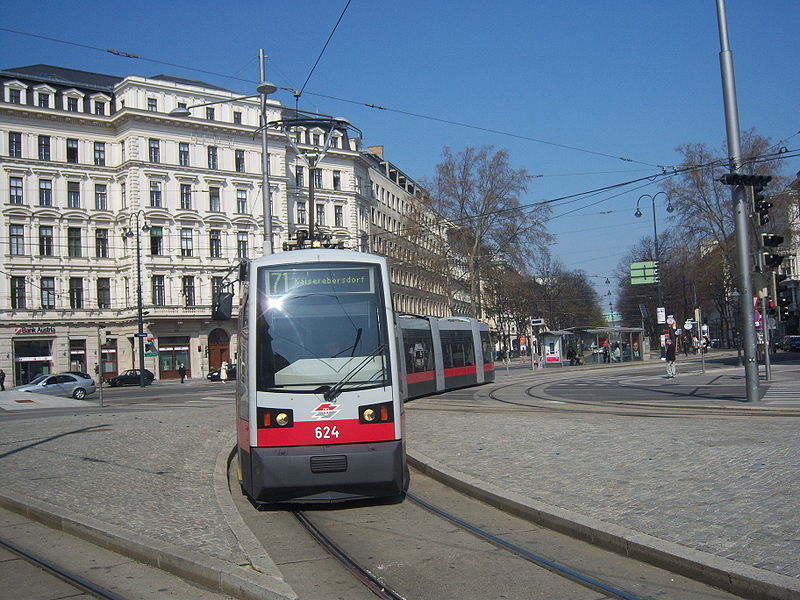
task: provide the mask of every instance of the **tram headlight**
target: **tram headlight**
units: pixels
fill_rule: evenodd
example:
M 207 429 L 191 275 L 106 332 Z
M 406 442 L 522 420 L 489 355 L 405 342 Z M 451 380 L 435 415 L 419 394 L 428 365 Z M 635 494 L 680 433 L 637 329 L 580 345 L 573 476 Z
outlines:
M 262 429 L 273 428 L 284 428 L 293 426 L 293 412 L 291 409 L 271 408 L 258 407 L 257 412 L 257 419 L 258 427 Z
M 363 424 L 383 423 L 392 422 L 394 421 L 394 412 L 392 402 L 387 402 L 385 403 L 369 405 L 359 407 L 359 422 Z
M 276 415 L 275 420 L 277 424 L 282 427 L 286 426 L 290 421 L 289 415 L 284 412 L 281 412 Z

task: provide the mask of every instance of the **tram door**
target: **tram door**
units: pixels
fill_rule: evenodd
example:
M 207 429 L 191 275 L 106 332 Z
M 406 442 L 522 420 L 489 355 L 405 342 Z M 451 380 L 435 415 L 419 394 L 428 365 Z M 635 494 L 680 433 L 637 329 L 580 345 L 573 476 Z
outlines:
M 221 329 L 215 329 L 209 335 L 208 349 L 209 351 L 209 371 L 213 371 L 219 368 L 224 360 L 230 365 L 230 339 L 227 333 Z

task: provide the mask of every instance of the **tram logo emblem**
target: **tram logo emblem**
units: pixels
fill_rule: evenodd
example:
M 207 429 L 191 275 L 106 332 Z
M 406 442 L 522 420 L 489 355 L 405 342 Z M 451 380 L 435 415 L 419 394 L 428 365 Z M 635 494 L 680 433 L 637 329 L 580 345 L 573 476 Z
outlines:
M 323 402 L 313 409 L 311 414 L 312 418 L 318 420 L 331 419 L 340 412 L 341 408 L 337 405 L 329 402 Z

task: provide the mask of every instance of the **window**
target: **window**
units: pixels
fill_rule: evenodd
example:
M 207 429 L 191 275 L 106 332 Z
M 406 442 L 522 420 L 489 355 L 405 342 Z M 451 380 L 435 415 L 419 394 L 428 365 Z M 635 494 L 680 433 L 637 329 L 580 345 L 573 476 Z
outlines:
M 42 277 L 40 282 L 41 296 L 41 305 L 43 309 L 56 309 L 55 277 Z
M 185 299 L 185 306 L 195 306 L 195 280 L 194 276 L 184 276 L 182 279 L 182 292 Z
M 80 193 L 80 186 L 79 182 L 67 182 L 67 204 L 68 208 L 81 208 Z
M 106 162 L 105 157 L 105 143 L 101 142 L 94 142 L 94 164 L 97 166 L 105 166 Z
M 98 308 L 102 309 L 106 309 L 111 307 L 110 278 L 98 278 L 97 283 L 97 298 Z
M 79 257 L 82 255 L 81 246 L 81 229 L 76 227 L 68 227 L 68 257 Z
M 127 188 L 125 183 L 122 183 L 121 186 L 121 196 L 120 194 L 121 200 L 121 208 L 124 208 L 123 209 L 127 207 L 127 191 L 126 193 Z
M 181 245 L 181 257 L 189 257 L 193 256 L 193 243 L 192 230 L 188 228 L 183 228 L 180 233 Z
M 39 256 L 53 256 L 53 226 L 39 226 Z
M 297 166 L 295 170 L 295 183 L 298 187 L 302 187 L 304 185 L 303 168 L 302 166 Z
M 191 185 L 189 184 L 180 184 L 180 208 L 184 210 L 191 210 L 192 206 Z
M 320 146 L 321 144 L 321 138 L 320 134 L 312 134 L 312 144 L 315 146 Z
M 179 166 L 190 166 L 189 155 L 189 143 L 179 143 Z
M 315 219 L 316 225 L 325 225 L 325 204 L 316 204 L 316 215 Z
M 14 158 L 22 158 L 22 146 L 21 133 L 15 132 L 9 132 L 8 136 L 9 142 L 9 157 Z
M 155 98 L 148 98 L 147 101 L 147 110 L 152 112 L 156 112 L 158 110 L 157 105 L 157 99 Z
M 149 151 L 149 161 L 152 163 L 160 163 L 160 140 L 152 138 L 150 138 L 148 143 Z
M 67 111 L 72 112 L 79 112 L 79 107 L 78 98 L 74 97 L 67 97 Z
M 79 309 L 83 308 L 83 279 L 78 277 L 69 277 L 69 289 L 70 307 L 73 309 Z
M 335 170 L 333 172 L 333 189 L 336 190 L 341 190 L 341 171 Z
M 233 114 L 233 123 L 236 124 L 241 124 L 242 122 L 242 113 L 239 111 L 234 111 Z
M 247 232 L 239 231 L 241 232 L 237 232 L 237 257 L 241 259 L 248 259 L 248 236 Z
M 9 244 L 10 242 L 9 250 L 11 255 L 25 255 L 24 246 L 24 225 L 12 224 L 9 227 Z
M 209 146 L 207 150 L 208 158 L 208 169 L 218 169 L 218 148 L 214 146 Z
M 343 205 L 335 205 L 334 207 L 335 215 L 334 213 L 335 221 L 335 227 L 344 227 L 343 212 Z
M 237 214 L 247 214 L 248 210 L 247 194 L 246 190 L 237 190 Z
M 108 258 L 108 229 L 97 229 L 95 237 L 96 247 L 96 258 Z
M 236 172 L 241 172 L 239 173 L 245 172 L 245 165 L 244 150 L 235 150 L 235 168 Z
M 38 96 L 39 108 L 50 108 L 50 94 L 40 92 Z
M 154 306 L 165 306 L 165 277 L 162 275 L 152 275 L 152 301 Z
M 206 119 L 209 120 L 214 121 L 215 119 L 215 109 L 212 107 L 206 107 Z
M 161 207 L 162 196 L 161 195 L 161 183 L 158 181 L 150 181 L 150 206 L 156 208 Z
M 332 136 L 330 140 L 330 147 L 333 148 L 338 148 L 339 146 L 339 137 L 337 136 Z
M 11 276 L 11 305 L 12 309 L 22 309 L 26 308 L 26 288 L 24 276 Z
M 51 157 L 51 153 L 50 144 L 51 143 L 50 136 L 40 135 L 38 138 L 38 156 L 40 160 L 50 161 Z
M 13 88 L 9 90 L 9 102 L 16 104 L 21 104 L 21 90 Z
M 306 202 L 297 202 L 297 224 L 306 224 Z
M 96 101 L 94 106 L 96 115 L 105 115 L 106 113 L 105 106 L 106 108 L 106 103 L 102 102 Z
M 9 177 L 9 200 L 10 204 L 21 205 L 24 203 L 23 194 L 23 179 L 20 177 Z
M 52 206 L 52 180 L 39 180 L 39 206 Z
M 154 256 L 163 255 L 163 229 L 159 226 L 152 226 L 150 229 L 150 254 Z
M 209 199 L 210 197 L 209 206 L 209 210 L 213 212 L 221 212 L 220 195 L 220 189 L 212 186 L 209 190 Z
M 72 163 L 78 163 L 78 139 L 66 139 L 66 154 L 67 162 Z
M 222 245 L 221 230 L 210 230 L 210 256 L 213 258 L 220 258 L 222 255 Z
M 107 188 L 106 184 L 95 184 L 95 208 L 98 210 L 107 210 Z
M 315 188 L 322 188 L 323 183 L 322 174 L 322 170 L 320 169 L 314 169 L 313 171 L 314 185 Z

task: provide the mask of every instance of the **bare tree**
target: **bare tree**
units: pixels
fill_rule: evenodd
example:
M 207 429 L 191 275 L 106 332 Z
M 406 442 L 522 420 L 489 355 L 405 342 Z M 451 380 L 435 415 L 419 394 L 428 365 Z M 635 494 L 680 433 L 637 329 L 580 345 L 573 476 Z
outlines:
M 525 263 L 527 254 L 531 249 L 542 245 L 549 237 L 542 222 L 549 212 L 549 207 L 541 205 L 534 208 L 524 208 L 519 199 L 527 190 L 531 177 L 525 169 L 515 169 L 510 166 L 508 152 L 486 146 L 481 148 L 469 147 L 454 155 L 446 146 L 443 151 L 443 161 L 436 167 L 436 176 L 431 186 L 434 209 L 454 224 L 450 240 L 453 248 L 464 256 L 464 267 L 469 280 L 472 314 L 479 317 L 482 311 L 480 294 L 481 276 L 486 266 L 501 252 L 507 263 L 521 268 Z

